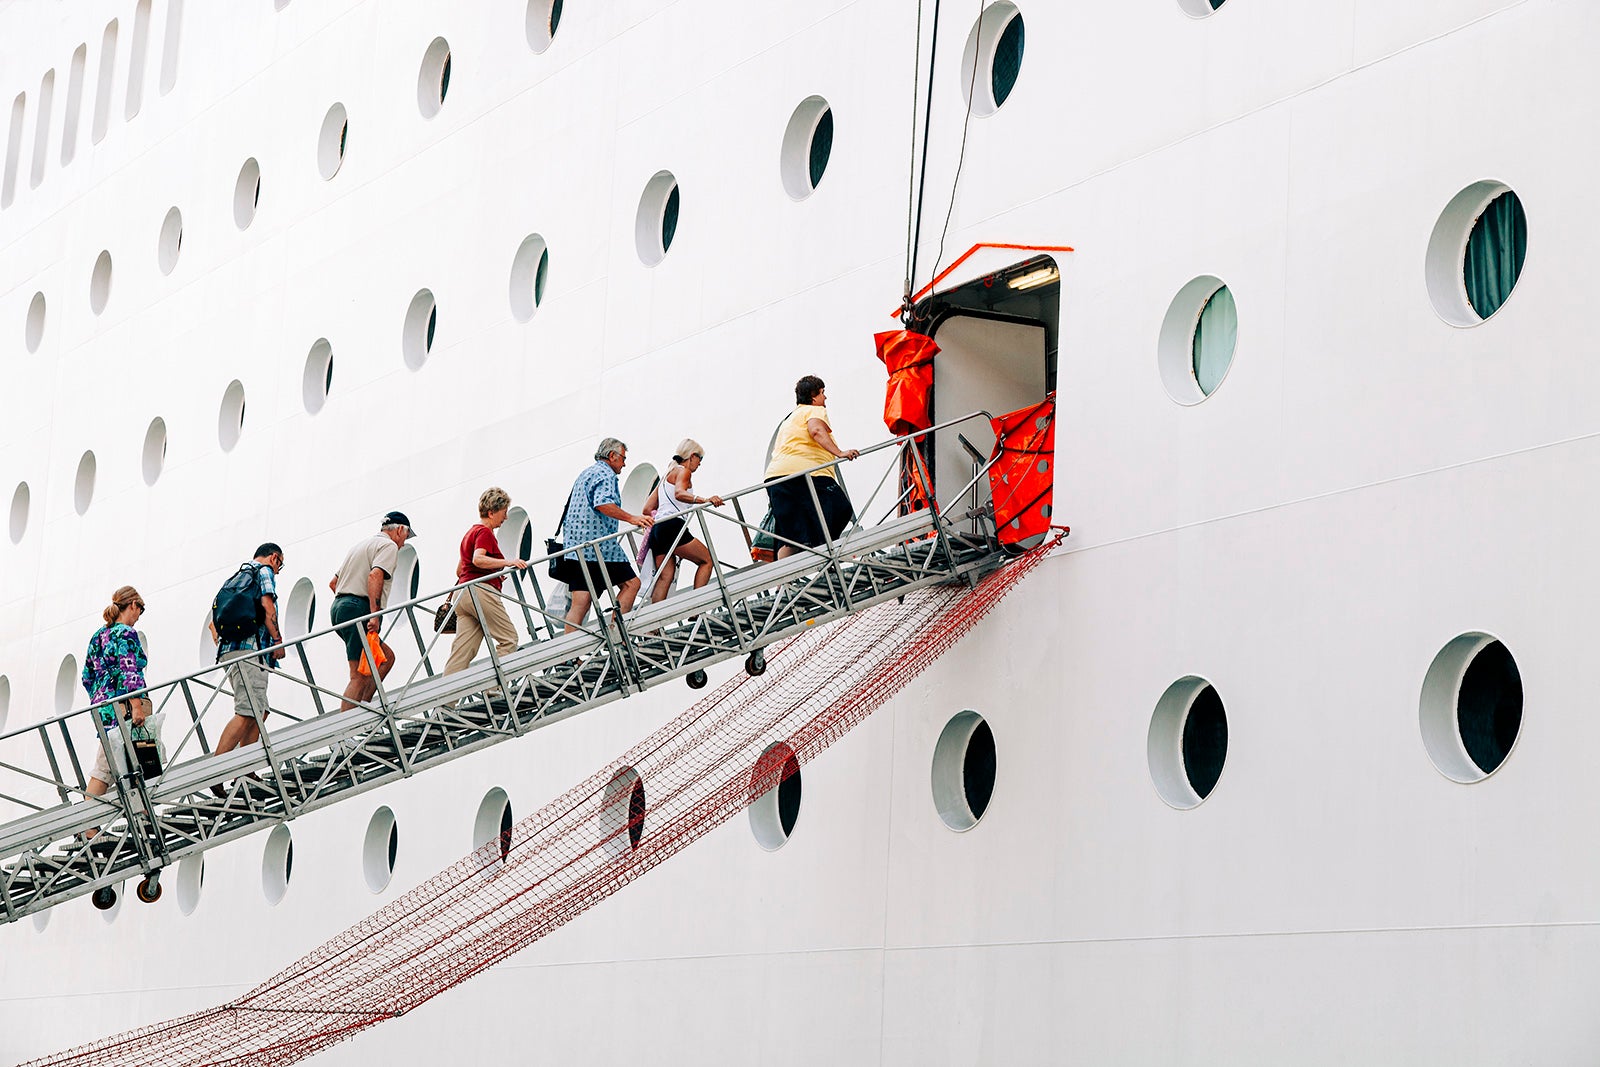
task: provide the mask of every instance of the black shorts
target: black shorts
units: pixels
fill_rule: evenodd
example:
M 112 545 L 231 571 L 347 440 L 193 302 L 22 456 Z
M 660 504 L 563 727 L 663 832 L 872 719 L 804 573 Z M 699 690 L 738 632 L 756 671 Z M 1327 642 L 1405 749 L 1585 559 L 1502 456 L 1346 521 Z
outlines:
M 344 626 L 337 625 L 370 614 L 371 610 L 368 598 L 345 594 L 335 597 L 330 609 L 330 621 L 335 624 L 337 634 L 344 641 L 348 661 L 355 662 L 363 659 L 365 646 L 365 626 L 352 624 Z
M 596 593 L 602 592 L 609 588 L 619 587 L 636 576 L 631 567 L 625 562 L 588 559 L 583 560 L 563 558 L 559 566 L 558 579 L 568 585 L 573 593 L 588 593 L 591 582 Z
M 648 540 L 650 551 L 659 558 L 676 547 L 681 547 L 695 541 L 693 535 L 685 530 L 685 520 L 673 516 L 659 521 L 651 527 Z
M 780 551 L 789 541 L 810 547 L 821 546 L 825 540 L 822 523 L 818 517 L 817 502 L 821 503 L 822 517 L 826 520 L 827 538 L 837 539 L 848 526 L 853 516 L 853 507 L 844 488 L 831 476 L 812 475 L 807 477 L 792 477 L 785 481 L 776 481 L 767 483 L 767 491 L 774 520 L 774 533 L 778 539 L 777 547 Z M 817 503 L 812 498 L 807 481 L 816 489 Z

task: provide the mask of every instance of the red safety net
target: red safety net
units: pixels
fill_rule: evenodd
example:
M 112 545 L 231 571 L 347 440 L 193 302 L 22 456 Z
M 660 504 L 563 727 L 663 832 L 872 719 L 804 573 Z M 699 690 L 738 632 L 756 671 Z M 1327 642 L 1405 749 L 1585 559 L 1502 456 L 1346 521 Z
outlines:
M 508 848 L 497 838 L 314 950 L 254 989 L 222 1005 L 83 1045 L 25 1065 L 161 1064 L 166 1067 L 236 1063 L 279 1065 L 295 1063 L 388 1019 L 400 1016 L 534 943 L 669 858 L 779 784 L 791 762 L 763 756 L 774 742 L 784 741 L 799 764 L 813 759 L 939 658 L 1043 559 L 1054 538 L 969 588 L 959 584 L 919 590 L 769 647 L 767 673 L 754 678 L 739 674 L 618 759 L 512 828 Z
M 1038 404 L 991 419 L 1001 453 L 989 472 L 997 533 L 1001 543 L 1012 544 L 1043 535 L 1050 529 L 1053 509 L 1055 400 L 1052 394 Z

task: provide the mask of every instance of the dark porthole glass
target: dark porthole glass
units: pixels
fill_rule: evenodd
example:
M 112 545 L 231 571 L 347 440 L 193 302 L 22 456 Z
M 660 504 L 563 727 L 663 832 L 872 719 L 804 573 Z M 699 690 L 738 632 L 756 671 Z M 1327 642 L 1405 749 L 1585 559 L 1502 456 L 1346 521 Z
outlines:
M 1509 650 L 1499 641 L 1493 641 L 1476 654 L 1462 677 L 1457 704 L 1457 719 L 1462 743 L 1473 763 L 1486 774 L 1495 771 L 1509 754 L 1519 732 L 1523 709 L 1523 691 L 1518 668 Z
M 431 351 L 435 336 L 437 321 L 437 309 L 436 304 L 430 311 L 427 327 L 425 351 Z
M 785 838 L 791 835 L 797 822 L 801 802 L 802 784 L 798 760 L 791 754 L 784 764 L 782 772 L 783 776 L 778 789 L 778 812 L 780 825 Z
M 258 207 L 261 190 L 261 180 L 258 178 L 255 184 L 254 192 L 253 205 Z
M 549 258 L 548 247 L 541 253 L 535 276 L 534 291 L 534 299 L 535 307 L 542 305 L 547 281 Z
M 1208 685 L 1195 698 L 1183 723 L 1182 748 L 1185 774 L 1196 794 L 1203 800 L 1213 790 L 1221 774 L 1227 753 L 1228 729 L 1224 707 L 1215 689 Z
M 388 860 L 388 866 L 391 872 L 394 869 L 397 857 L 398 836 L 397 825 L 392 823 L 388 840 L 388 848 L 387 852 Z
M 631 848 L 637 849 L 641 841 L 646 810 L 646 799 L 642 780 L 635 779 L 629 799 L 627 832 Z
M 511 808 L 508 802 L 502 809 L 500 825 L 499 847 L 501 861 L 505 862 L 509 854 L 513 824 Z
M 680 205 L 680 194 L 678 186 L 674 185 L 666 201 L 662 221 L 662 244 L 663 252 L 669 250 L 673 242 L 679 219 Z
M 324 378 L 324 396 L 331 392 L 331 386 L 333 378 L 333 360 L 330 354 L 327 363 Z
M 1002 106 L 1013 90 L 1018 77 L 1024 50 L 1024 25 L 1022 16 L 1018 14 L 1012 17 L 1002 32 L 996 47 L 991 76 L 991 85 L 995 106 Z
M 552 39 L 558 29 L 562 14 L 563 4 L 563 0 L 553 0 L 550 12 L 549 21 L 549 28 Z
M 1209 0 L 1210 6 L 1213 11 L 1220 9 L 1226 2 L 1226 0 Z
M 420 563 L 413 563 L 411 570 L 410 582 L 409 586 L 411 599 L 416 599 L 419 593 L 420 581 Z
M 813 188 L 819 184 L 826 170 L 831 154 L 834 132 L 834 122 L 830 108 L 823 112 L 819 119 L 812 136 L 809 155 L 809 172 L 810 182 Z
M 996 755 L 995 740 L 991 729 L 986 721 L 981 721 L 974 730 L 968 742 L 963 761 L 963 787 L 966 799 L 974 820 L 981 819 L 992 797 L 996 775 Z
M 292 876 L 292 871 L 294 859 L 294 848 L 292 840 L 287 844 L 284 863 L 284 882 L 286 886 Z
M 531 523 L 524 526 L 519 547 L 519 558 L 526 560 L 533 558 L 532 554 L 533 544 L 533 531 L 532 531 Z
M 1487 319 L 1497 312 L 1509 297 L 1518 280 L 1525 261 L 1528 235 L 1525 212 L 1516 194 L 1508 190 L 1492 200 L 1475 222 L 1468 239 L 1463 266 L 1464 281 L 1470 305 L 1480 318 Z
M 447 54 L 444 59 L 441 72 L 439 92 L 439 101 L 441 105 L 445 101 L 450 83 L 452 60 L 451 56 Z

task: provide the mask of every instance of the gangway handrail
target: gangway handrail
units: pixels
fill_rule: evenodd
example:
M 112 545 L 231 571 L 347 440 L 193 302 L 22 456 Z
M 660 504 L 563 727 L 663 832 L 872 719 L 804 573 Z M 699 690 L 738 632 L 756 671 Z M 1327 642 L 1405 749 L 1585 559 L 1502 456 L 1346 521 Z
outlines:
M 734 525 L 746 536 L 760 527 L 701 503 L 677 513 L 706 543 L 715 570 L 708 586 L 639 605 L 625 616 L 616 611 L 615 590 L 590 589 L 596 610 L 570 633 L 555 633 L 565 616 L 547 603 L 537 575 L 513 569 L 457 584 L 258 650 L 244 650 L 179 676 L 0 734 L 0 803 L 27 811 L 0 823 L 0 923 L 109 885 L 141 869 L 158 894 L 160 869 L 180 856 L 256 830 L 437 763 L 682 675 L 704 677 L 704 666 L 741 654 L 752 674 L 764 669 L 761 648 L 800 627 L 833 619 L 920 586 L 975 576 L 999 556 L 991 517 L 981 505 L 952 518 L 942 515 L 937 500 L 921 511 L 908 506 L 907 459 L 929 485 L 922 447 L 936 432 L 990 415 L 980 410 L 860 449 L 858 457 L 900 449 L 838 539 L 830 537 L 814 485 L 809 493 L 824 531 L 823 545 L 803 546 L 776 564 L 731 566 L 719 555 L 711 523 Z M 376 692 L 341 719 L 325 702 L 344 695 L 317 683 L 306 646 L 374 619 L 387 620 L 389 638 L 405 623 L 416 638 L 418 661 L 398 684 L 373 670 Z M 313 710 L 297 717 L 286 709 L 283 695 L 251 710 L 258 724 L 272 711 L 290 721 L 261 731 L 261 741 L 218 757 L 210 751 L 203 720 L 230 690 L 229 668 L 280 649 L 293 650 L 304 678 L 285 668 L 272 674 L 305 692 Z M 522 610 L 530 639 L 503 658 L 489 641 L 486 655 L 446 681 L 432 665 L 434 604 L 463 592 L 473 598 L 493 594 Z M 103 708 L 148 698 L 154 711 L 178 709 L 189 721 L 160 778 L 147 781 L 130 766 L 132 748 L 126 716 L 116 715 L 117 740 L 100 727 Z M 87 718 L 117 780 L 104 796 L 88 796 L 85 766 L 71 734 Z M 531 560 L 530 569 L 573 554 L 595 559 L 610 542 L 635 545 L 639 528 L 629 527 Z M 837 459 L 722 495 L 728 503 L 837 466 Z M 950 500 L 961 501 L 1002 454 L 999 441 L 989 459 Z M 23 738 L 42 749 L 42 761 L 10 758 Z M 57 802 L 13 794 L 9 775 L 19 775 L 20 791 L 47 788 Z M 865 523 L 891 484 L 896 491 L 879 521 Z M 952 527 L 978 519 L 982 536 L 959 535 Z M 496 578 L 511 578 L 511 588 L 483 589 Z

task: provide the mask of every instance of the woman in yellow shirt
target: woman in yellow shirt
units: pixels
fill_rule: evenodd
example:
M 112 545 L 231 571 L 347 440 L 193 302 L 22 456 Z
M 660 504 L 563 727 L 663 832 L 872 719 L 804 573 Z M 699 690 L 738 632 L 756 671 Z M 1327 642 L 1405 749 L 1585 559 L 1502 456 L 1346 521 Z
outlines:
M 817 547 L 827 539 L 838 539 L 854 516 L 852 505 L 832 466 L 811 470 L 832 459 L 856 459 L 860 452 L 840 448 L 833 439 L 826 409 L 825 383 L 817 376 L 807 375 L 798 381 L 795 388 L 797 407 L 779 428 L 765 475 L 780 559 L 792 554 L 798 546 Z M 810 477 L 791 477 L 810 470 Z

